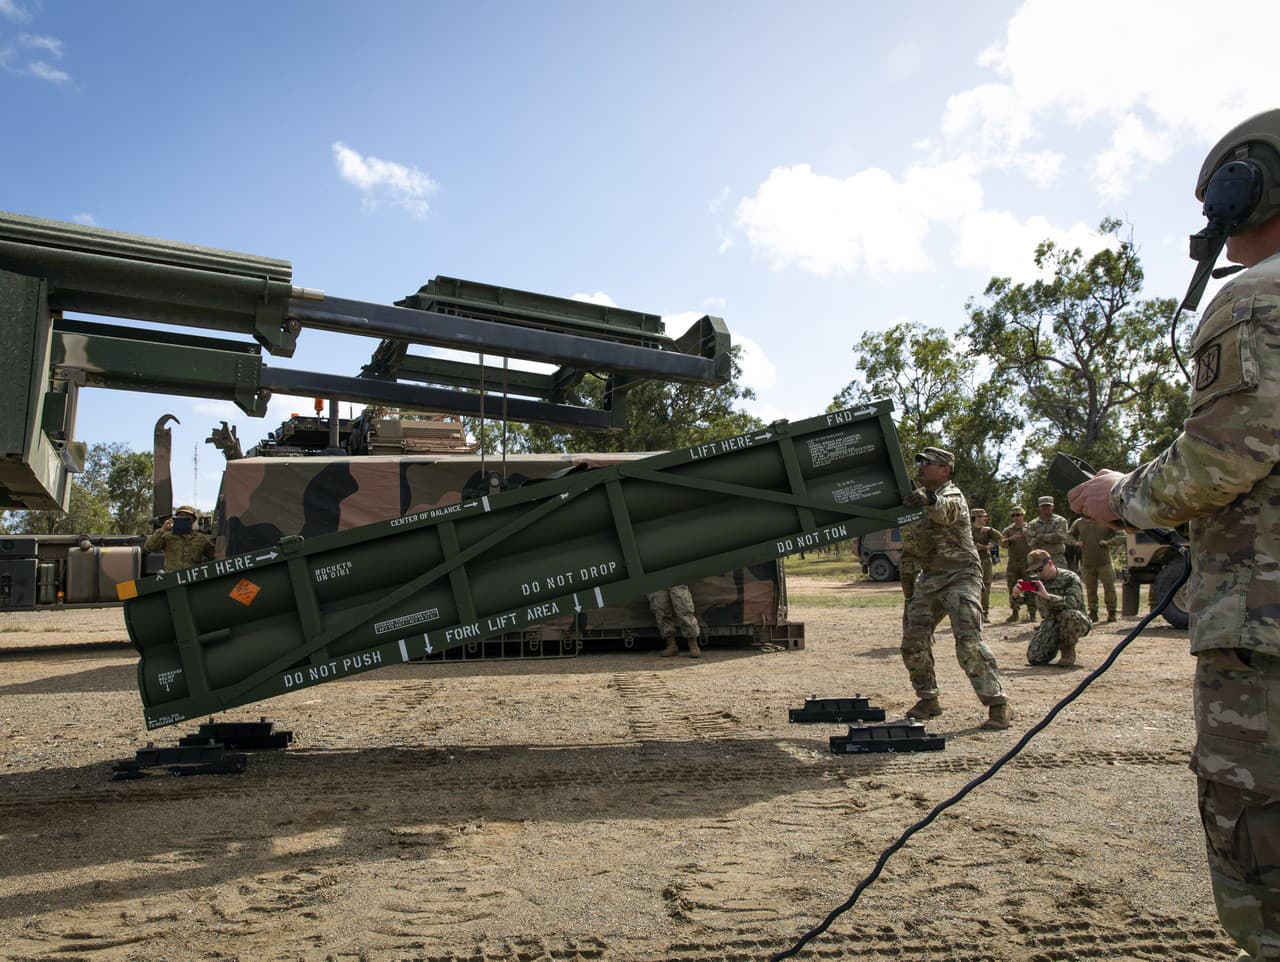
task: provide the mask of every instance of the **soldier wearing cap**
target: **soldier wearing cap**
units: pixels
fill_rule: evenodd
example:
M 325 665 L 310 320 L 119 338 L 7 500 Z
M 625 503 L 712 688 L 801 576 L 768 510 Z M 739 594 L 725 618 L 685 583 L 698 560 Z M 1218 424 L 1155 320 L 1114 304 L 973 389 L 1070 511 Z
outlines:
M 215 553 L 213 541 L 193 528 L 199 513 L 195 507 L 185 505 L 177 508 L 173 516 L 165 520 L 164 524 L 148 536 L 144 543 L 145 550 L 149 552 L 163 551 L 164 557 L 164 571 L 169 572 L 187 568 L 206 561 L 213 560 Z
M 1042 496 L 1037 500 L 1038 516 L 1029 522 L 1027 528 L 1028 543 L 1030 550 L 1042 549 L 1050 554 L 1058 568 L 1065 569 L 1069 567 L 1066 557 L 1066 547 L 1070 540 L 1068 521 L 1054 512 L 1055 501 L 1051 496 Z M 1037 603 L 1040 616 L 1045 617 L 1047 613 L 1042 601 L 1031 599 Z
M 1112 623 L 1117 621 L 1117 596 L 1115 584 L 1115 572 L 1111 555 L 1111 547 L 1117 539 L 1124 540 L 1110 525 L 1094 521 L 1082 516 L 1072 522 L 1068 532 L 1079 548 L 1081 572 L 1086 592 L 1089 617 L 1094 622 L 1099 621 L 1098 587 L 1101 582 L 1107 614 L 1106 622 Z
M 990 590 L 993 579 L 993 553 L 997 549 L 1000 535 L 998 531 L 987 524 L 988 516 L 983 508 L 975 508 L 970 513 L 972 532 L 975 546 L 978 550 L 982 568 L 983 584 L 981 600 L 984 623 L 990 622 L 989 607 Z
M 1193 251 L 1200 262 L 1192 289 L 1215 262 L 1224 238 L 1227 259 L 1248 269 L 1223 285 L 1202 313 L 1191 341 L 1190 412 L 1180 434 L 1164 452 L 1129 474 L 1106 470 L 1068 492 L 1072 508 L 1098 521 L 1124 521 L 1140 529 L 1189 524 L 1191 575 L 1187 588 L 1192 652 L 1196 659 L 1194 701 L 1197 740 L 1192 755 L 1213 890 L 1220 920 L 1247 960 L 1280 960 L 1280 535 L 1280 110 L 1273 109 L 1246 120 L 1223 137 L 1204 160 L 1195 191 L 1211 221 L 1206 229 L 1193 237 Z
M 957 658 L 982 704 L 988 706 L 988 717 L 981 727 L 989 729 L 1009 729 L 1012 715 L 994 656 L 982 641 L 982 566 L 974 543 L 968 508 L 964 495 L 952 479 L 955 459 L 950 452 L 930 446 L 915 456 L 918 485 L 903 502 L 908 506 L 924 508 L 925 518 L 917 523 L 917 542 L 921 569 L 907 607 L 901 654 L 919 701 L 906 712 L 909 718 L 926 719 L 942 714 L 932 649 L 934 630 L 943 617 L 949 617 L 955 640 Z
M 1006 581 L 1008 589 L 1011 611 L 1007 622 L 1017 622 L 1019 605 L 1025 601 L 1028 612 L 1028 622 L 1036 622 L 1036 602 L 1029 598 L 1024 599 L 1016 586 L 1026 567 L 1026 559 L 1030 549 L 1027 540 L 1027 534 L 1024 509 L 1016 505 L 1011 512 L 1011 524 L 1003 529 L 1001 536 L 1001 543 L 1006 549 Z
M 1039 549 L 1029 552 L 1026 563 L 1026 577 L 1037 586 L 1036 594 L 1046 610 L 1045 617 L 1034 633 L 1027 650 L 1027 662 L 1032 665 L 1047 665 L 1057 654 L 1059 667 L 1070 667 L 1076 664 L 1076 648 L 1079 640 L 1091 630 L 1092 622 L 1085 614 L 1085 597 L 1081 579 L 1074 572 L 1057 566 L 1047 551 Z

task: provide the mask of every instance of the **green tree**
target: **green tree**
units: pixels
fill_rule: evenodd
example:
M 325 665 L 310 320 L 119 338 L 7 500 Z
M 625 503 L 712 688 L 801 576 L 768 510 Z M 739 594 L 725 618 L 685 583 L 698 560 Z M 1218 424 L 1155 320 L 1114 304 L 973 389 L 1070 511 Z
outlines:
M 1011 484 L 1000 476 L 1019 420 L 1011 408 L 1008 380 L 982 376 L 982 365 L 942 328 L 927 328 L 916 322 L 902 322 L 885 331 L 865 333 L 854 347 L 856 368 L 861 374 L 837 395 L 829 409 L 839 409 L 877 398 L 893 401 L 900 445 L 907 464 L 918 450 L 931 444 L 951 450 L 957 457 L 957 478 L 970 502 L 993 511 L 1011 496 Z
M 1140 455 L 1170 437 L 1185 416 L 1185 390 L 1170 385 L 1177 371 L 1169 341 L 1168 324 L 1177 303 L 1172 298 L 1140 299 L 1144 275 L 1132 235 L 1121 237 L 1121 221 L 1106 218 L 1098 229 L 1112 244 L 1087 258 L 1079 248 L 1067 250 L 1048 240 L 1037 246 L 1034 264 L 1047 276 L 1031 283 L 1015 283 L 1008 277 L 992 278 L 984 292 L 986 303 L 967 302 L 969 321 L 964 330 L 975 351 L 989 359 L 997 377 L 1017 384 L 1030 430 L 1022 456 L 1027 464 L 1048 460 L 1054 450 L 1064 450 L 1096 464 L 1135 464 Z
M 755 399 L 754 391 L 740 384 L 741 371 L 737 346 L 731 350 L 731 379 L 723 385 L 711 386 L 645 381 L 631 387 L 626 396 L 626 426 L 621 431 L 609 432 L 507 423 L 507 453 L 596 452 L 644 452 L 676 449 L 748 432 L 762 426 L 761 420 L 737 408 L 740 402 Z M 590 375 L 562 399 L 563 403 L 600 409 L 604 401 L 605 380 Z M 485 454 L 500 452 L 502 424 L 489 422 L 483 433 Z M 466 419 L 469 433 L 478 438 L 482 435 L 478 419 Z M 495 402 L 495 410 L 500 410 L 500 402 Z
M 152 454 L 132 452 L 125 444 L 117 443 L 94 443 L 87 448 L 85 470 L 72 479 L 67 511 L 11 511 L 3 520 L 1 530 L 11 533 L 36 534 L 140 534 L 149 532 Z
M 134 452 L 124 448 L 109 454 L 109 464 L 102 486 L 111 510 L 114 532 L 121 534 L 148 534 L 151 530 L 153 475 L 153 454 L 149 452 Z

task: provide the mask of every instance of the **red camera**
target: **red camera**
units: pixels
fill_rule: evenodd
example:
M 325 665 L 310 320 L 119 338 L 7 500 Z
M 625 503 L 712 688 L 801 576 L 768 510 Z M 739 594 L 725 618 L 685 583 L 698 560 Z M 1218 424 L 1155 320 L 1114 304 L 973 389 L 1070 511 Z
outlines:
M 1018 590 L 1031 593 L 1038 593 L 1038 582 L 1023 579 L 1016 582 L 1016 586 Z

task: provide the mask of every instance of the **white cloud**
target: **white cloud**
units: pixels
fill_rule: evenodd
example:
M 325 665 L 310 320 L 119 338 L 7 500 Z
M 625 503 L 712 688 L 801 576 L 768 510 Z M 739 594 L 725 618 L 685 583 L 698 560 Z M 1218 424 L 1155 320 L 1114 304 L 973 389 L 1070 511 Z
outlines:
M 886 76 L 892 82 L 899 83 L 907 80 L 918 74 L 921 61 L 921 52 L 919 46 L 912 42 L 898 43 L 889 50 L 886 60 Z
M 797 267 L 815 273 L 871 271 L 880 272 L 922 271 L 932 266 L 924 244 L 932 220 L 956 220 L 981 205 L 982 191 L 971 166 L 963 160 L 909 168 L 901 181 L 882 169 L 870 168 L 843 179 L 815 173 L 807 163 L 772 170 L 753 196 L 742 199 L 737 206 L 735 222 L 755 250 L 769 261 L 774 269 Z
M 438 189 L 438 185 L 425 173 L 416 168 L 370 156 L 364 156 L 339 141 L 332 145 L 334 160 L 341 178 L 364 194 L 365 204 L 372 208 L 384 202 L 403 208 L 417 218 L 424 217 L 429 209 L 426 197 Z
M 30 15 L 23 5 L 15 0 L 0 0 L 0 16 L 9 21 L 15 23 L 26 23 L 31 19 Z
M 907 272 L 930 269 L 938 227 L 955 229 L 955 264 L 1006 275 L 1011 264 L 1030 264 L 1029 253 L 1045 237 L 1084 247 L 1092 231 L 1079 223 L 1062 229 L 1041 218 L 984 209 L 983 176 L 994 170 L 1015 172 L 1042 189 L 1058 182 L 1068 170 L 1088 177 L 1101 202 L 1114 203 L 1184 147 L 1211 143 L 1246 116 L 1276 106 L 1270 58 L 1240 54 L 1242 34 L 1268 36 L 1280 31 L 1280 5 L 1273 0 L 1242 0 L 1227 16 L 1211 17 L 1189 0 L 1084 0 L 1068 5 L 1056 0 L 1025 0 L 1007 23 L 1004 37 L 978 54 L 977 63 L 992 72 L 989 80 L 947 98 L 937 133 L 914 144 L 922 159 L 899 174 L 881 169 L 817 172 L 806 162 L 776 168 L 734 208 L 733 231 L 717 226 L 722 254 L 739 235 L 775 270 L 794 268 L 814 273 Z
M 27 48 L 39 51 L 44 51 L 56 58 L 62 58 L 62 43 L 60 39 L 49 36 L 39 35 L 21 34 L 18 40 Z
M 70 74 L 49 62 L 48 58 L 61 59 L 63 53 L 61 40 L 51 36 L 22 33 L 0 49 L 0 68 L 20 76 L 32 76 L 55 84 L 65 84 L 71 80 Z M 0 6 L 0 12 L 10 19 L 14 18 Z M 10 10 L 17 10 L 21 12 L 21 8 L 11 5 Z
M 1272 0 L 1244 0 L 1232 5 L 1230 16 L 1206 16 L 1203 5 L 1185 0 L 1083 0 L 1067 5 L 1054 0 L 1026 0 L 1008 23 L 1005 38 L 980 54 L 978 64 L 992 68 L 1002 81 L 959 93 L 949 99 L 943 121 L 943 132 L 971 150 L 1002 144 L 1011 151 L 1024 148 L 1048 125 L 1066 126 L 1078 134 L 1088 128 L 1110 143 L 1089 161 L 1099 195 L 1110 200 L 1123 195 L 1155 165 L 1169 158 L 1175 144 L 1210 143 L 1233 124 L 1258 111 L 1275 106 L 1273 70 L 1269 57 L 1241 55 L 1243 35 L 1271 36 L 1280 28 L 1280 6 Z
M 1034 253 L 1038 244 L 1047 239 L 1066 249 L 1080 248 L 1087 257 L 1105 247 L 1114 246 L 1114 238 L 1100 236 L 1094 229 L 1078 223 L 1067 229 L 1058 228 L 1042 217 L 1032 216 L 1021 222 L 1009 212 L 986 210 L 976 212 L 962 223 L 953 253 L 954 263 L 958 266 L 971 268 L 989 276 L 1007 276 L 1020 283 L 1029 283 L 1041 277 L 1034 264 Z
M 81 213 L 73 216 L 72 220 L 76 223 L 86 226 L 97 226 L 96 220 L 92 214 L 86 213 Z
M 617 307 L 616 302 L 605 292 L 598 291 L 590 294 L 586 293 L 575 293 L 570 296 L 571 301 L 572 300 L 609 307 Z
M 777 369 L 764 350 L 756 341 L 741 335 L 735 335 L 732 342 L 740 348 L 738 360 L 742 370 L 741 383 L 757 391 L 773 386 L 777 378 Z

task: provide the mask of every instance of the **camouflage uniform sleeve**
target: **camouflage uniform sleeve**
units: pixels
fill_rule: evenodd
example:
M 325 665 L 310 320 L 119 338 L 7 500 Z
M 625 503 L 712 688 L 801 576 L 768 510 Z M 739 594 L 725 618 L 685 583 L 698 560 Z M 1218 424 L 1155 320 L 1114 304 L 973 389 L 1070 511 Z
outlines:
M 164 544 L 164 536 L 166 532 L 161 528 L 154 531 L 144 540 L 144 550 L 148 552 L 158 552 L 163 550 Z
M 937 500 L 925 509 L 930 520 L 939 525 L 948 527 L 961 523 L 969 524 L 967 503 L 960 489 L 952 484 L 948 484 L 945 488 L 939 490 Z
M 1084 610 L 1085 602 L 1082 582 L 1077 578 L 1068 576 L 1071 572 L 1061 572 L 1055 580 L 1055 587 L 1059 587 L 1060 593 L 1049 592 L 1047 602 L 1051 610 L 1069 609 Z
M 1182 434 L 1160 455 L 1116 483 L 1110 494 L 1111 509 L 1138 528 L 1169 527 L 1213 513 L 1252 489 L 1280 463 L 1280 293 L 1237 282 L 1224 288 L 1214 299 L 1194 337 L 1191 410 Z
M 214 560 L 216 553 L 214 542 L 207 538 L 204 538 L 204 542 L 202 547 L 200 561 L 206 561 Z

